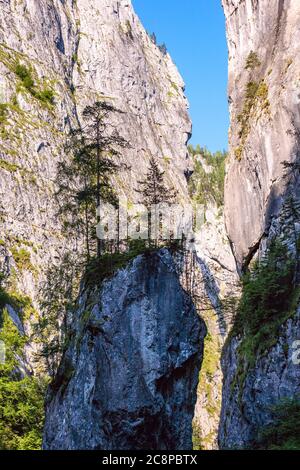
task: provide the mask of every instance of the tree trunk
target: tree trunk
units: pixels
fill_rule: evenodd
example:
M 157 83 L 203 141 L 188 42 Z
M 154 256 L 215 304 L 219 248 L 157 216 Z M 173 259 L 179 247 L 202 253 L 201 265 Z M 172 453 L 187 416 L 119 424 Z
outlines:
M 101 194 L 100 173 L 100 134 L 99 123 L 97 126 L 97 193 L 96 197 L 97 213 L 97 226 L 100 222 L 100 202 Z M 100 259 L 101 255 L 101 241 L 97 236 L 97 256 L 98 260 Z
M 89 263 L 90 259 L 90 255 L 89 238 L 89 228 L 88 211 L 88 204 L 86 201 L 85 206 L 85 226 L 86 232 L 85 236 L 86 238 L 86 242 L 87 260 Z

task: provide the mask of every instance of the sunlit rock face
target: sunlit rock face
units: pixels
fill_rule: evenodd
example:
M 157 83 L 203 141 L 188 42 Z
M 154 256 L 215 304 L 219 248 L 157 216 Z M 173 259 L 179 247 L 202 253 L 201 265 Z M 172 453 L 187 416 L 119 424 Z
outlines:
M 63 235 L 61 221 L 57 218 L 56 179 L 58 163 L 67 158 L 64 148 L 65 138 L 71 127 L 77 127 L 81 119 L 81 113 L 85 105 L 104 99 L 112 103 L 123 112 L 110 125 L 116 125 L 121 135 L 129 140 L 131 147 L 123 151 L 122 158 L 132 169 L 116 176 L 114 183 L 120 194 L 134 203 L 137 181 L 145 171 L 151 155 L 157 156 L 166 172 L 167 184 L 177 189 L 178 199 L 182 202 L 188 199 L 184 171 L 188 164 L 186 145 L 191 129 L 187 101 L 184 95 L 184 83 L 170 57 L 152 42 L 134 12 L 130 0 L 55 1 L 41 0 L 27 0 L 21 2 L 1 1 L 0 16 L 0 101 L 7 107 L 5 119 L 1 120 L 0 151 L 0 234 L 5 244 L 10 273 L 16 271 L 17 288 L 34 299 L 44 272 L 49 265 L 59 262 L 63 252 L 75 249 L 75 243 Z M 18 62 L 30 70 L 38 92 L 51 88 L 55 93 L 53 106 L 40 100 L 24 87 L 15 69 Z M 11 247 L 27 249 L 31 258 L 31 269 L 16 267 Z
M 146 256 L 139 256 L 127 267 L 99 286 L 82 290 L 75 313 L 72 339 L 63 359 L 55 380 L 49 390 L 44 437 L 44 449 L 158 449 L 163 450 L 170 449 L 192 449 L 192 425 L 199 371 L 202 359 L 203 341 L 206 331 L 204 323 L 197 314 L 191 299 L 181 287 L 174 260 L 166 249 Z
M 293 361 L 294 341 L 298 339 L 299 321 L 299 306 L 297 307 L 297 285 L 299 281 L 299 246 L 300 194 L 299 173 L 295 172 L 284 178 L 283 162 L 295 162 L 299 157 L 300 107 L 300 78 L 299 39 L 300 6 L 298 2 L 273 0 L 269 1 L 223 1 L 226 18 L 229 53 L 229 95 L 231 119 L 230 149 L 225 192 L 225 212 L 227 231 L 233 247 L 239 269 L 253 264 L 255 260 L 263 260 L 273 239 L 279 241 L 288 251 L 295 264 L 295 283 L 293 307 L 289 318 L 280 325 L 272 345 L 261 353 L 254 352 L 250 367 L 242 357 L 239 347 L 243 338 L 239 336 L 232 337 L 223 350 L 222 366 L 224 375 L 221 418 L 219 429 L 219 444 L 221 448 L 252 448 L 259 437 L 259 432 L 274 419 L 272 408 L 284 399 L 297 399 L 300 389 L 300 368 Z M 279 261 L 278 271 L 284 266 Z
M 299 28 L 300 14 L 300 2 L 277 0 L 222 0 L 226 19 L 229 54 L 229 97 L 231 121 L 230 142 L 230 155 L 225 193 L 225 212 L 227 229 L 240 267 L 248 262 L 263 236 L 268 230 L 272 217 L 280 211 L 284 186 L 282 161 L 294 161 L 299 153 L 300 103 L 299 82 L 300 64 L 300 32 Z
M 223 377 L 221 365 L 221 353 L 234 319 L 234 309 L 229 305 L 235 303 L 240 293 L 239 282 L 235 260 L 226 233 L 224 221 L 223 207 L 218 207 L 214 204 L 210 204 L 205 213 L 205 223 L 195 238 L 195 262 L 192 274 L 193 278 L 195 299 L 199 313 L 205 322 L 208 332 L 205 339 L 204 358 L 200 372 L 197 393 L 197 399 L 193 423 L 194 429 L 194 446 L 207 450 L 213 450 L 218 449 L 218 431 L 220 419 Z

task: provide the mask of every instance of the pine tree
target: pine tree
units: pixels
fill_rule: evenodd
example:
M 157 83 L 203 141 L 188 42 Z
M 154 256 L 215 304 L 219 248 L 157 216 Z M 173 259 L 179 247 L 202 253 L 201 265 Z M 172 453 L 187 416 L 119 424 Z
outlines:
M 148 212 L 149 236 L 149 240 L 151 237 L 151 220 L 150 213 L 152 206 L 156 206 L 163 203 L 170 204 L 174 202 L 175 198 L 175 193 L 174 189 L 169 189 L 165 186 L 164 179 L 164 171 L 161 171 L 157 162 L 153 156 L 150 159 L 148 171 L 144 180 L 137 182 L 141 186 L 134 191 L 142 195 L 140 202 L 142 204 L 147 208 Z
M 117 205 L 117 199 L 110 180 L 111 176 L 121 168 L 127 169 L 127 165 L 122 165 L 115 160 L 121 155 L 120 150 L 129 146 L 128 142 L 118 133 L 117 129 L 110 124 L 112 114 L 122 112 L 113 106 L 105 102 L 97 102 L 91 106 L 87 106 L 83 112 L 84 126 L 71 132 L 67 147 L 72 155 L 71 163 L 61 163 L 58 176 L 59 189 L 58 194 L 64 198 L 61 207 L 61 212 L 70 214 L 71 218 L 70 227 L 79 231 L 84 227 L 87 257 L 90 258 L 90 240 L 96 237 L 95 227 L 100 221 L 99 214 L 95 221 L 96 208 L 100 208 L 101 201 Z M 97 238 L 97 257 L 100 258 L 101 252 L 101 241 Z
M 156 34 L 153 32 L 150 36 L 150 38 L 153 43 L 154 44 L 155 44 L 156 46 L 157 42 Z

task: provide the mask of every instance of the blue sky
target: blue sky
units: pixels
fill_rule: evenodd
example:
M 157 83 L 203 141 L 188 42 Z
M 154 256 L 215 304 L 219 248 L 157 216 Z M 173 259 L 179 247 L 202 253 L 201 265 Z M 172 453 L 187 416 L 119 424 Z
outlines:
M 225 34 L 225 23 L 220 0 L 132 0 L 135 10 L 141 19 L 145 28 L 151 33 L 155 32 L 159 43 L 165 43 L 186 84 L 186 94 L 190 103 L 190 112 L 193 122 L 193 136 L 190 143 L 206 146 L 212 151 L 227 149 L 229 120 L 227 98 L 227 48 Z

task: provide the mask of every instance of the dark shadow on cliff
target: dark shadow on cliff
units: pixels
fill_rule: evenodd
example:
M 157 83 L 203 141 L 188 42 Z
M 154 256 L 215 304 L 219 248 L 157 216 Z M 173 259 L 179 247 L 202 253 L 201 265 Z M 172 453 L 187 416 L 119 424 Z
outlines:
M 220 296 L 220 289 L 216 280 L 209 267 L 206 262 L 195 253 L 192 255 L 194 256 L 202 274 L 202 278 L 199 282 L 203 283 L 204 291 L 208 298 L 208 302 L 206 304 L 205 299 L 199 298 L 200 304 L 200 316 L 202 311 L 214 310 L 215 314 L 216 314 L 220 333 L 222 337 L 225 337 L 227 330 L 226 311 L 226 307 L 225 303 L 221 301 Z M 194 288 L 196 291 L 199 286 L 194 286 Z M 202 290 L 200 286 L 200 292 Z

